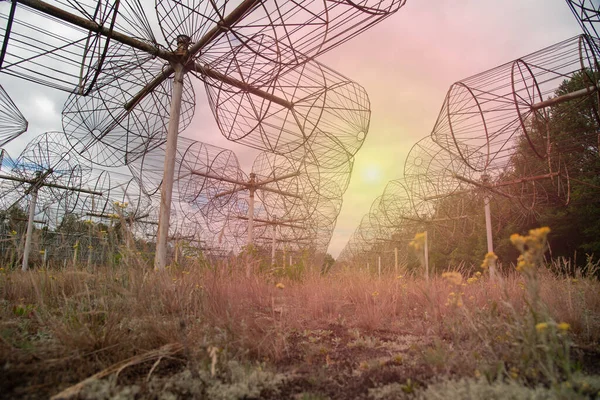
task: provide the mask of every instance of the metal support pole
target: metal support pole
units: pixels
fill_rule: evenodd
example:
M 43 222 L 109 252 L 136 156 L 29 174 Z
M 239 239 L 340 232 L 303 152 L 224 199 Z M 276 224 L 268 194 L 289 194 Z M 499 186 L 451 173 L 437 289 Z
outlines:
M 155 258 L 154 266 L 155 270 L 164 270 L 167 264 L 167 247 L 171 205 L 176 153 L 183 85 L 184 69 L 182 64 L 174 64 L 174 70 L 175 70 L 170 111 L 170 117 L 168 126 L 167 139 L 165 153 L 163 180 L 161 187 L 161 198 Z
M 179 246 L 179 242 L 177 238 L 175 241 L 175 256 L 174 254 L 175 260 L 175 264 L 178 264 L 178 260 Z
M 129 265 L 131 258 L 131 242 L 132 238 L 131 236 L 129 227 L 130 227 L 129 223 L 129 219 L 126 219 L 126 223 L 122 224 L 122 228 L 124 239 L 125 237 L 125 241 L 124 260 L 126 265 Z M 125 218 L 128 218 L 122 215 L 122 211 L 119 211 L 119 214 L 122 221 Z M 168 227 L 167 230 L 168 232 Z
M 424 233 L 425 237 L 424 247 L 424 251 L 425 271 L 425 277 L 427 281 L 429 277 L 429 266 L 428 247 L 428 235 L 426 230 Z
M 275 264 L 275 260 L 276 244 L 276 230 L 277 226 L 274 222 L 273 226 L 272 239 L 272 245 L 271 260 L 271 264 L 274 268 Z
M 255 189 L 251 187 L 250 189 L 249 187 L 249 199 L 248 222 L 247 246 L 252 246 L 253 244 L 253 240 L 254 218 L 254 195 Z
M 88 248 L 87 267 L 89 273 L 91 271 L 92 255 L 93 246 L 92 245 L 92 223 L 89 224 L 88 233 Z M 94 199 L 92 196 L 92 209 L 95 209 L 94 204 Z
M 36 204 L 37 201 L 38 191 L 35 187 L 31 193 L 31 199 L 29 207 L 29 214 L 27 227 L 25 244 L 24 248 L 22 264 L 22 270 L 27 272 L 28 268 L 28 261 L 31 248 L 32 237 L 33 231 L 33 226 Z
M 394 248 L 395 264 L 395 273 L 397 276 L 398 272 L 398 251 L 397 247 Z
M 73 267 L 76 267 L 78 255 L 79 244 L 79 240 L 76 240 L 76 242 L 74 246 L 73 261 Z
M 485 195 L 484 200 L 485 220 L 486 224 L 487 246 L 488 253 L 492 253 L 494 251 L 493 242 L 491 220 L 490 197 Z M 489 271 L 490 275 L 490 279 L 495 279 L 495 265 L 490 265 Z
M 88 245 L 88 251 L 87 264 L 87 268 L 89 272 L 91 270 L 92 254 L 92 250 L 91 245 Z

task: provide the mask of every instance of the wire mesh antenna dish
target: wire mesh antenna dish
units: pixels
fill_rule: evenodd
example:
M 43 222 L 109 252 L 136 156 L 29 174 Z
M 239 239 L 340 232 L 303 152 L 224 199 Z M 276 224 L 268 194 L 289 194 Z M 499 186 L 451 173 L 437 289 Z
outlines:
M 171 102 L 173 79 L 166 79 L 157 85 L 129 111 L 122 106 L 153 81 L 156 75 L 161 73 L 164 67 L 164 62 L 147 53 L 125 45 L 117 44 L 110 47 L 104 60 L 102 73 L 93 86 L 93 90 L 86 97 L 74 92 L 69 95 L 62 112 L 63 129 L 75 151 L 91 162 L 104 166 L 125 165 L 142 156 L 149 151 L 165 142 L 170 111 L 168 106 Z M 186 75 L 183 82 L 179 130 L 184 130 L 191 122 L 195 108 L 195 95 L 190 78 Z
M 139 0 L 116 1 L 108 0 L 56 0 L 51 3 L 51 8 L 60 13 L 52 18 L 41 1 L 25 2 L 15 1 L 0 1 L 0 24 L 6 29 L 0 30 L 0 71 L 21 78 L 66 91 L 75 91 L 81 94 L 88 94 L 103 68 L 103 63 L 114 35 L 141 38 L 150 42 L 157 43 Z M 75 23 L 69 23 L 61 19 L 60 12 L 68 14 Z
M 22 267 L 23 271 L 28 268 L 28 257 L 31 244 L 34 217 L 36 212 L 36 205 L 41 205 L 43 209 L 54 211 L 55 220 L 62 216 L 72 213 L 77 206 L 81 192 L 100 194 L 81 187 L 91 169 L 87 167 L 82 167 L 82 163 L 70 152 L 70 147 L 66 145 L 62 132 L 49 132 L 36 137 L 28 144 L 14 164 L 12 177 L 2 177 L 19 183 L 22 189 L 21 197 L 30 196 L 29 215 Z
M 600 39 L 600 3 L 596 0 L 566 0 L 571 10 L 577 19 L 584 32 L 588 35 L 596 39 Z M 600 53 L 600 47 L 596 42 L 596 51 Z
M 17 107 L 8 95 L 0 84 L 0 148 L 26 131 L 28 126 L 28 123 Z
M 3 33 L 1 71 L 84 95 L 98 91 L 98 104 L 102 103 L 111 117 L 105 128 L 78 122 L 75 127 L 96 137 L 79 147 L 78 152 L 85 153 L 98 142 L 105 144 L 110 131 L 118 126 L 127 130 L 128 115 L 140 107 L 144 110 L 144 101 L 159 86 L 172 78 L 170 107 L 167 114 L 166 135 L 163 139 L 154 132 L 143 133 L 141 143 L 125 139 L 125 163 L 163 141 L 166 146 L 155 268 L 163 269 L 166 265 L 166 249 L 177 137 L 181 128 L 179 119 L 185 120 L 189 113 L 182 110 L 185 74 L 191 70 L 204 81 L 223 82 L 245 94 L 259 97 L 267 109 L 272 103 L 296 111 L 293 103 L 268 91 L 264 85 L 271 82 L 281 74 L 289 72 L 389 16 L 405 4 L 403 0 L 326 2 L 306 0 L 300 2 L 245 0 L 235 4 L 226 1 L 197 4 L 191 1 L 173 2 L 157 0 L 156 12 L 167 47 L 160 46 L 153 35 L 139 1 L 69 2 L 46 3 L 39 0 L 15 0 L 2 10 L 7 29 Z M 106 106 L 114 96 L 105 88 L 116 81 L 112 78 L 105 79 L 102 73 L 113 46 L 122 45 L 163 60 L 163 68 L 137 92 L 131 87 L 124 97 L 132 97 L 119 107 Z M 31 53 L 19 50 L 20 43 L 26 47 L 36 42 L 39 35 L 49 33 L 29 24 L 18 17 L 27 13 L 70 29 L 79 36 L 77 41 L 53 35 L 43 51 Z M 228 76 L 226 65 L 244 65 L 242 76 Z M 319 106 L 310 103 L 305 112 L 320 114 Z M 132 81 L 134 72 L 126 71 L 118 77 Z M 247 67 L 253 59 L 261 69 Z M 351 148 L 340 147 L 338 151 L 354 153 Z M 54 77 L 53 70 L 70 71 Z M 362 129 L 357 135 L 361 142 L 366 132 Z M 302 140 L 308 138 L 302 125 Z M 275 47 L 277 51 L 264 51 L 266 47 Z M 63 55 L 63 48 L 75 47 Z M 282 134 L 283 143 L 291 141 Z M 304 120 L 311 121 L 310 116 L 303 115 Z M 211 60 L 221 59 L 212 66 Z M 279 151 L 265 146 L 264 150 Z M 88 111 L 97 107 L 82 107 Z M 81 107 L 66 108 L 79 111 Z
M 526 214 L 534 211 L 537 206 L 545 204 L 549 198 L 557 198 L 565 204 L 570 201 L 570 189 L 568 165 L 563 161 L 566 155 L 574 154 L 597 139 L 597 130 L 582 126 L 576 137 L 562 135 L 555 129 L 567 121 L 569 114 L 578 109 L 587 113 L 591 125 L 598 124 L 600 117 L 598 110 L 598 81 L 600 77 L 598 65 L 597 39 L 586 35 L 580 35 L 462 80 L 451 85 L 431 135 L 438 145 L 462 159 L 471 171 L 460 177 L 463 181 L 492 192 L 512 195 Z M 544 180 L 551 182 L 551 194 L 543 183 Z M 486 184 L 480 180 L 484 175 L 489 178 Z M 515 170 L 515 164 L 523 165 L 522 170 Z

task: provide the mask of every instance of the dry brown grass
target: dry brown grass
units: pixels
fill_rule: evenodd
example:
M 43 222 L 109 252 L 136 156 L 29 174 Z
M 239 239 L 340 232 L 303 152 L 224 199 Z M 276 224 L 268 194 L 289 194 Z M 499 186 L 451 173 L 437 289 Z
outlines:
M 514 327 L 529 314 L 523 278 L 515 273 L 494 282 L 484 279 L 457 288 L 439 276 L 429 279 L 389 276 L 378 278 L 355 272 L 339 272 L 326 276 L 307 276 L 301 281 L 261 276 L 247 278 L 245 274 L 202 269 L 172 270 L 161 273 L 136 269 L 101 269 L 92 274 L 74 269 L 3 273 L 0 278 L 2 308 L 0 312 L 0 358 L 12 366 L 1 392 L 17 394 L 30 393 L 24 387 L 36 385 L 47 393 L 54 393 L 114 364 L 171 343 L 180 343 L 186 348 L 185 355 L 174 361 L 182 366 L 207 365 L 209 347 L 217 347 L 231 358 L 268 361 L 285 369 L 300 361 L 318 365 L 358 368 L 371 357 L 391 356 L 400 351 L 409 362 L 404 367 L 418 369 L 425 377 L 440 373 L 463 376 L 489 367 L 490 371 L 502 364 L 507 371 L 519 348 Z M 545 273 L 540 276 L 541 298 L 547 313 L 554 321 L 570 323 L 571 337 L 580 348 L 597 348 L 600 338 L 600 283 L 593 279 L 570 280 Z M 451 292 L 461 292 L 462 306 L 447 303 Z M 411 343 L 403 347 L 399 345 L 403 340 Z

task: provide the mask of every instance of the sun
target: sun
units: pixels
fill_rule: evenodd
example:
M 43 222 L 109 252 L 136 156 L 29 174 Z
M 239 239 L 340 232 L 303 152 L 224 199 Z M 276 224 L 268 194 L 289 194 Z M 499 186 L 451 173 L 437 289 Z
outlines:
M 375 164 L 369 164 L 364 169 L 363 168 L 361 173 L 363 182 L 366 183 L 371 183 L 369 184 L 378 183 L 381 179 L 381 169 L 379 165 Z

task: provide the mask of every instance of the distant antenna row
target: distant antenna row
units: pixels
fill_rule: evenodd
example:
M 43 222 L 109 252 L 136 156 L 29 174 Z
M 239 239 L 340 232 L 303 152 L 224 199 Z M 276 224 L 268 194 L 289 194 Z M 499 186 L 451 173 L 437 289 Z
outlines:
M 391 253 L 394 248 L 408 255 L 407 245 L 417 232 L 427 231 L 439 251 L 450 253 L 460 238 L 464 243 L 470 235 L 479 234 L 484 209 L 494 217 L 487 219 L 488 251 L 493 251 L 492 232 L 508 224 L 535 220 L 539 212 L 549 206 L 567 206 L 572 200 L 571 184 L 573 179 L 587 190 L 598 191 L 591 176 L 578 167 L 598 157 L 600 119 L 598 105 L 599 90 L 598 37 L 580 35 L 455 83 L 449 89 L 432 132 L 413 146 L 405 161 L 403 178 L 389 182 L 382 195 L 373 202 L 370 212 L 364 217 L 340 256 L 340 260 L 350 264 L 363 265 L 377 255 Z

